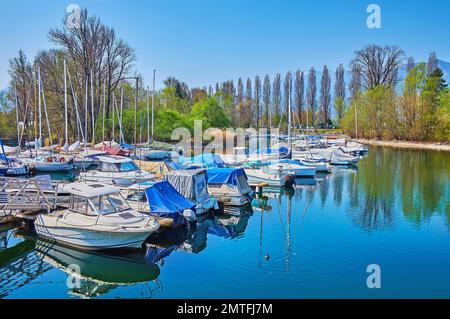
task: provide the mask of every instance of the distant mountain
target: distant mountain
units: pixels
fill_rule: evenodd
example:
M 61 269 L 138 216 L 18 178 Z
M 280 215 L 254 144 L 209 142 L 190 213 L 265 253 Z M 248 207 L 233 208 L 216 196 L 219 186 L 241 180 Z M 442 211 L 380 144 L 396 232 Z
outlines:
M 445 80 L 450 84 L 450 62 L 446 62 L 441 60 L 438 60 L 438 64 L 439 68 L 443 71 Z

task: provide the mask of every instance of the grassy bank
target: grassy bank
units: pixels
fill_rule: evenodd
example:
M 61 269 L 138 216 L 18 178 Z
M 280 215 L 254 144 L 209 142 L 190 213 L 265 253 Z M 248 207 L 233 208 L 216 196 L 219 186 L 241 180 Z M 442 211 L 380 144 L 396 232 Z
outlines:
M 450 152 L 450 143 L 423 142 L 403 141 L 384 141 L 376 140 L 360 139 L 356 139 L 357 142 L 367 145 L 383 146 L 390 147 L 402 148 L 417 149 L 423 149 L 441 151 Z

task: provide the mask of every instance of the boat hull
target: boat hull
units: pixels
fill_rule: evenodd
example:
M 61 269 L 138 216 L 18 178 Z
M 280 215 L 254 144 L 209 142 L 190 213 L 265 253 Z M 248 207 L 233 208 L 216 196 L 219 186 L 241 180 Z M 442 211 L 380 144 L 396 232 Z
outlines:
M 46 240 L 88 250 L 104 250 L 125 248 L 126 249 L 139 249 L 145 240 L 153 231 L 149 229 L 141 232 L 119 232 L 97 231 L 86 229 L 67 227 L 48 227 L 39 222 L 39 217 L 35 224 L 35 229 L 38 236 Z
M 255 174 L 253 174 L 251 170 L 245 170 L 245 171 L 248 178 L 248 183 L 251 184 L 255 184 L 266 183 L 270 186 L 275 187 L 283 187 L 285 183 L 285 182 L 284 178 L 280 177 L 275 179 L 276 178 L 270 178 L 270 175 L 267 177 L 261 175 Z
M 149 178 L 144 177 L 140 178 L 137 176 L 101 176 L 103 175 L 87 172 L 89 173 L 84 173 L 80 174 L 80 179 L 84 181 L 93 182 L 97 182 L 112 185 L 117 185 L 126 187 L 138 183 L 153 181 L 155 179 L 152 177 L 147 177 Z
M 51 163 L 47 164 L 46 163 L 42 164 L 36 164 L 34 167 L 34 171 L 37 172 L 66 172 L 70 171 L 74 168 L 72 164 L 64 163 Z

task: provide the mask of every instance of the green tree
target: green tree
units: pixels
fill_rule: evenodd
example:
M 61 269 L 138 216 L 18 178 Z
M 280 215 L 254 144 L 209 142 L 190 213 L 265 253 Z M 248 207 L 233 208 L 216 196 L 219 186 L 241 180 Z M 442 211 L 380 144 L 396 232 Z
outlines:
M 193 123 L 194 120 L 202 120 L 204 129 L 211 127 L 220 128 L 225 128 L 230 125 L 230 121 L 226 115 L 223 109 L 220 105 L 217 97 L 208 97 L 196 103 L 192 108 L 190 115 L 190 119 Z

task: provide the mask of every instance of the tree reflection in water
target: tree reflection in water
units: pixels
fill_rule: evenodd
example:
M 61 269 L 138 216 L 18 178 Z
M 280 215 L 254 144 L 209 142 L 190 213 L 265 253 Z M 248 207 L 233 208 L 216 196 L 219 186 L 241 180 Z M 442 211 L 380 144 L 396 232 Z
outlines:
M 450 157 L 448 153 L 438 152 L 372 147 L 368 156 L 360 161 L 357 174 L 348 174 L 344 171 L 337 171 L 332 178 L 334 189 L 334 202 L 336 206 L 340 206 L 343 193 L 343 184 L 346 179 L 350 205 L 349 215 L 352 221 L 358 226 L 366 230 L 374 230 L 393 227 L 398 219 L 404 217 L 418 226 L 427 221 L 434 215 L 445 215 L 449 225 L 450 217 L 450 206 L 449 202 L 450 194 L 449 178 L 450 172 Z

